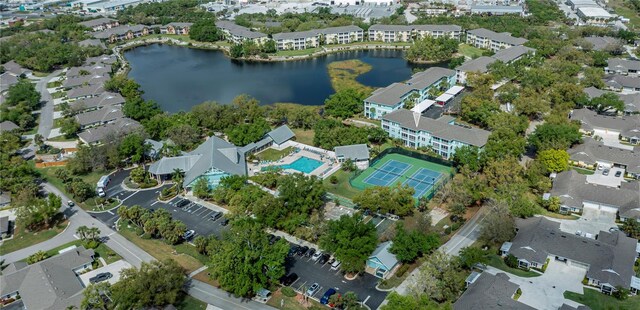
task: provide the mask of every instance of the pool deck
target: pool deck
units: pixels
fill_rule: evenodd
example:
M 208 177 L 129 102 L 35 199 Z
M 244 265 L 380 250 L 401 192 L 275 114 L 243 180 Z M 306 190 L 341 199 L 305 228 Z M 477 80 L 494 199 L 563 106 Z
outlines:
M 296 147 L 300 149 L 299 151 L 288 155 L 277 161 L 270 162 L 265 164 L 248 162 L 249 176 L 252 176 L 261 171 L 265 167 L 285 165 L 292 163 L 301 157 L 305 157 L 320 161 L 322 162 L 322 165 L 315 169 L 307 175 L 312 175 L 317 176 L 322 179 L 326 178 L 340 168 L 340 164 L 336 163 L 334 152 L 324 150 L 299 143 L 293 142 L 294 143 L 282 145 L 280 148 L 272 147 L 279 150 L 280 150 L 290 146 Z M 302 172 L 292 169 L 284 169 L 283 172 L 287 174 L 298 173 Z M 314 152 L 308 151 L 310 150 L 314 150 Z

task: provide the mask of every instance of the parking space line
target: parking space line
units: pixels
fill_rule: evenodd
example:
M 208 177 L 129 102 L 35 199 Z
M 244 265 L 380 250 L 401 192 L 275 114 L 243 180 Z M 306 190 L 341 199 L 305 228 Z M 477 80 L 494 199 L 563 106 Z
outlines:
M 192 211 L 188 211 L 191 213 L 195 213 L 194 214 L 202 208 L 203 208 L 201 205 L 200 207 Z
M 203 209 L 204 209 L 202 213 L 199 214 L 199 216 L 201 216 L 207 212 L 207 211 L 211 211 L 207 208 L 203 207 Z
M 123 202 L 133 196 L 139 192 L 137 191 L 135 191 L 135 192 L 125 198 L 120 201 Z
M 375 226 L 376 228 L 383 223 L 386 219 L 384 218 L 383 217 L 382 221 L 381 221 Z

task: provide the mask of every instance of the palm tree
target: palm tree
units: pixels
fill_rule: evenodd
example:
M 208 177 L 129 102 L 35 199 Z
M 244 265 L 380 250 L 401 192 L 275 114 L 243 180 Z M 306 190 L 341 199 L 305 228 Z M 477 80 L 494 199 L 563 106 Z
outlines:
M 88 229 L 87 234 L 90 239 L 97 239 L 101 232 L 99 228 L 95 227 L 92 227 Z
M 172 179 L 175 183 L 178 188 L 179 192 L 182 188 L 183 183 L 184 179 L 184 171 L 178 168 L 175 168 L 172 175 Z
M 84 242 L 87 238 L 89 234 L 90 228 L 84 225 L 77 228 L 76 233 L 80 238 Z

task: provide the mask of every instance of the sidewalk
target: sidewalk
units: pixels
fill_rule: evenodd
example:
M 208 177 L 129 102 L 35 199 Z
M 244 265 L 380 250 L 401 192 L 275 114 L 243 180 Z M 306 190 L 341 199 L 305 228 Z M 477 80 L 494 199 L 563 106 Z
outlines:
M 315 248 L 316 250 L 320 250 L 319 246 L 310 242 L 300 239 L 285 232 L 280 231 L 271 229 L 272 228 L 267 228 L 267 232 L 276 236 L 279 236 L 283 238 L 292 243 L 297 244 L 302 246 L 306 246 L 310 248 Z
M 196 197 L 192 195 L 189 191 L 187 194 L 183 195 L 186 199 L 190 200 L 199 204 L 211 210 L 221 212 L 225 214 L 231 212 L 225 208 L 222 207 L 215 204 Z

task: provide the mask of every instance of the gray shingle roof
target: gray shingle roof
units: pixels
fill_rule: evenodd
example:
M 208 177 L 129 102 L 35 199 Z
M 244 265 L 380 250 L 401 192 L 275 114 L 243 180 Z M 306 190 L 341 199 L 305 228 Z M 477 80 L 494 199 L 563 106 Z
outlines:
M 101 41 L 97 39 L 88 39 L 78 42 L 78 45 L 83 47 L 87 47 L 96 46 L 104 49 L 106 48 L 105 44 Z
M 71 99 L 88 96 L 96 96 L 101 94 L 104 92 L 104 88 L 102 84 L 93 84 L 95 85 L 90 85 L 82 86 L 75 88 L 72 89 L 67 92 L 67 97 Z
M 386 87 L 378 89 L 373 92 L 372 95 L 365 99 L 365 101 L 388 106 L 394 106 L 402 101 L 402 97 L 406 95 L 415 89 L 415 88 L 409 85 L 402 83 L 394 83 Z
M 434 120 L 423 116 L 418 113 L 414 116 L 414 112 L 404 109 L 400 109 L 382 116 L 382 119 L 400 124 L 401 127 L 407 128 L 412 130 L 429 132 L 432 135 L 446 140 L 463 142 L 463 143 L 480 147 L 484 147 L 491 132 L 481 129 L 454 125 L 439 119 Z
M 215 23 L 216 27 L 226 30 L 233 35 L 245 38 L 252 39 L 262 38 L 268 36 L 265 34 L 260 32 L 256 32 L 252 31 L 248 28 L 241 26 L 229 21 L 216 21 Z
M 467 72 L 471 72 L 486 73 L 488 70 L 488 66 L 496 61 L 494 58 L 486 56 L 482 56 L 465 62 L 456 68 L 457 71 Z
M 111 71 L 111 65 L 105 65 L 101 63 L 97 63 L 99 64 L 87 65 L 88 66 L 74 67 L 70 68 L 66 73 L 67 78 L 71 78 L 83 76 L 85 74 L 84 76 L 91 76 L 97 75 L 104 76 L 108 75 Z M 86 74 L 87 71 L 90 74 L 86 75 Z
M 484 271 L 466 290 L 458 300 L 453 305 L 453 310 L 466 310 L 470 309 L 479 310 L 495 310 L 499 309 L 528 310 L 533 310 L 534 308 L 517 301 L 512 298 L 520 286 L 509 281 L 509 277 L 504 273 L 497 273 L 495 276 Z
M 335 34 L 347 32 L 356 32 L 363 31 L 363 29 L 357 26 L 353 25 L 350 25 L 346 26 L 336 27 L 332 27 L 316 30 L 319 32 L 317 33 L 328 34 Z
M 91 28 L 105 24 L 110 24 L 116 21 L 115 19 L 107 18 L 99 18 L 91 20 L 78 23 L 83 26 Z
M 103 55 L 99 56 L 93 57 L 85 59 L 85 65 L 94 65 L 96 64 L 111 65 L 117 62 L 117 59 L 115 55 Z
M 172 22 L 165 25 L 163 27 L 173 26 L 174 27 L 181 28 L 185 28 L 190 27 L 194 24 L 193 23 L 181 22 Z
M 82 113 L 75 115 L 75 118 L 80 125 L 84 127 L 85 126 L 94 124 L 99 123 L 104 123 L 114 121 L 117 119 L 125 117 L 120 107 L 116 106 L 111 106 L 88 112 Z
M 3 92 L 9 89 L 9 87 L 18 83 L 19 79 L 18 77 L 13 75 L 9 73 L 5 73 L 0 75 L 0 92 Z
M 17 63 L 13 60 L 11 60 L 1 65 L 4 67 L 6 73 L 9 73 L 16 76 L 20 76 L 20 75 L 28 73 L 30 70 L 26 69 Z
M 589 37 L 585 37 L 584 39 L 588 42 L 590 42 L 593 46 L 593 50 L 601 51 L 612 45 L 622 44 L 623 42 L 619 39 L 607 36 L 599 37 L 595 36 L 591 36 Z
M 558 173 L 554 180 L 551 192 L 552 196 L 559 197 L 563 205 L 572 208 L 583 209 L 583 202 L 592 202 L 607 205 L 618 208 L 620 215 L 626 217 L 636 218 L 631 212 L 640 208 L 640 183 L 636 182 L 623 182 L 619 188 L 587 183 L 586 176 L 579 173 L 573 170 Z
M 91 263 L 93 260 L 94 250 L 85 250 L 82 246 L 73 250 L 68 251 L 32 265 L 15 267 L 24 267 L 11 272 L 5 272 L 0 279 L 0 295 L 10 294 L 18 291 L 27 309 L 63 309 L 70 305 L 74 305 L 78 306 L 81 299 L 76 297 L 83 290 L 83 286 L 73 270 Z
M 574 109 L 571 114 L 571 119 L 578 121 L 582 124 L 582 128 L 589 130 L 594 129 L 601 129 L 614 130 L 620 132 L 625 132 L 633 130 L 633 129 L 640 130 L 640 115 L 634 115 L 618 117 L 606 115 L 602 115 L 588 109 L 582 108 L 584 109 Z
M 605 84 L 611 87 L 618 88 L 633 88 L 635 89 L 640 88 L 640 77 L 636 77 L 621 75 L 615 75 L 605 77 Z
M 634 274 L 633 265 L 636 255 L 636 248 L 637 240 L 628 237 L 621 232 L 599 232 L 597 240 L 578 236 L 574 234 L 562 232 L 559 228 L 560 223 L 551 221 L 543 217 L 535 217 L 526 219 L 515 219 L 519 231 L 514 239 L 510 253 L 521 259 L 525 259 L 531 262 L 537 262 L 543 264 L 548 255 L 557 255 L 590 265 L 587 273 L 587 277 L 599 280 L 601 284 L 609 284 L 614 287 L 620 285 L 626 288 L 630 286 L 631 278 Z
M 615 71 L 628 72 L 629 69 L 637 71 L 640 71 L 640 61 L 636 60 L 623 59 L 617 58 L 611 58 L 607 60 L 607 68 L 610 70 Z
M 20 129 L 20 127 L 16 125 L 16 124 L 12 122 L 7 120 L 0 123 L 0 132 L 16 130 L 16 129 Z
M 307 39 L 315 37 L 319 35 L 319 34 L 318 30 L 310 30 L 308 31 L 293 32 L 283 33 L 279 33 L 273 34 L 273 39 L 277 41 L 278 40 L 286 40 L 303 39 Z
M 594 164 L 598 161 L 614 163 L 625 165 L 628 172 L 639 174 L 640 172 L 640 147 L 635 147 L 633 151 L 621 149 L 604 145 L 602 142 L 595 141 L 593 138 L 586 137 L 583 139 L 585 143 L 575 146 L 568 150 L 571 160 Z
M 502 49 L 495 53 L 492 58 L 499 60 L 503 62 L 508 63 L 526 54 L 531 53 L 535 53 L 536 49 L 518 45 L 519 46 L 514 46 L 506 49 Z
M 72 88 L 85 85 L 93 85 L 98 84 L 102 85 L 103 84 L 110 79 L 110 77 L 101 75 L 83 75 L 85 76 L 80 75 L 75 77 L 67 78 L 63 83 L 63 87 L 68 88 Z
M 462 27 L 458 25 L 434 24 L 436 25 L 411 25 L 411 26 L 414 30 L 421 31 L 428 31 L 433 32 L 437 31 L 448 32 L 454 32 L 458 31 L 458 32 L 462 31 Z
M 143 25 L 122 25 L 120 26 L 114 27 L 101 31 L 93 32 L 92 35 L 94 38 L 101 39 L 107 39 L 113 35 L 124 35 L 130 31 L 135 33 L 137 32 L 144 31 L 142 30 L 148 26 Z
M 625 94 L 614 92 L 601 90 L 594 87 L 590 87 L 583 90 L 588 97 L 590 99 L 601 96 L 606 93 L 613 93 L 617 95 L 625 104 L 624 110 L 627 112 L 640 112 L 640 93 L 631 93 Z
M 105 92 L 98 96 L 84 99 L 77 100 L 71 103 L 70 106 L 73 110 L 78 111 L 89 109 L 99 108 L 106 107 L 114 105 L 120 105 L 125 103 L 125 100 L 119 93 Z
M 466 33 L 472 34 L 479 37 L 487 38 L 494 41 L 505 43 L 513 45 L 521 45 L 529 41 L 523 38 L 515 37 L 511 36 L 511 34 L 507 32 L 499 33 L 483 28 L 479 28 L 477 29 L 470 30 Z
M 356 145 L 339 146 L 335 147 L 334 150 L 337 157 L 341 157 L 345 159 L 358 160 L 362 160 L 369 159 L 369 150 L 367 144 L 354 144 Z
M 79 138 L 84 142 L 89 144 L 94 143 L 100 142 L 111 135 L 115 138 L 122 135 L 125 135 L 141 127 L 141 126 L 137 121 L 127 118 L 121 118 L 112 123 L 87 129 L 78 134 Z
M 376 24 L 369 27 L 369 30 L 382 31 L 410 31 L 412 30 L 412 26 L 408 25 L 392 25 Z
M 291 129 L 286 125 L 282 125 L 274 129 L 267 133 L 267 137 L 268 135 L 273 140 L 275 144 L 281 144 L 295 137 L 295 135 Z
M 396 256 L 389 251 L 392 245 L 392 241 L 387 241 L 378 245 L 374 251 L 369 258 L 370 259 L 375 258 L 379 260 L 388 270 L 392 270 L 398 263 Z
M 420 72 L 413 75 L 406 83 L 412 86 L 413 88 L 421 90 L 429 87 L 441 79 L 450 77 L 455 76 L 456 72 L 450 69 L 438 67 L 432 67 L 424 71 Z

